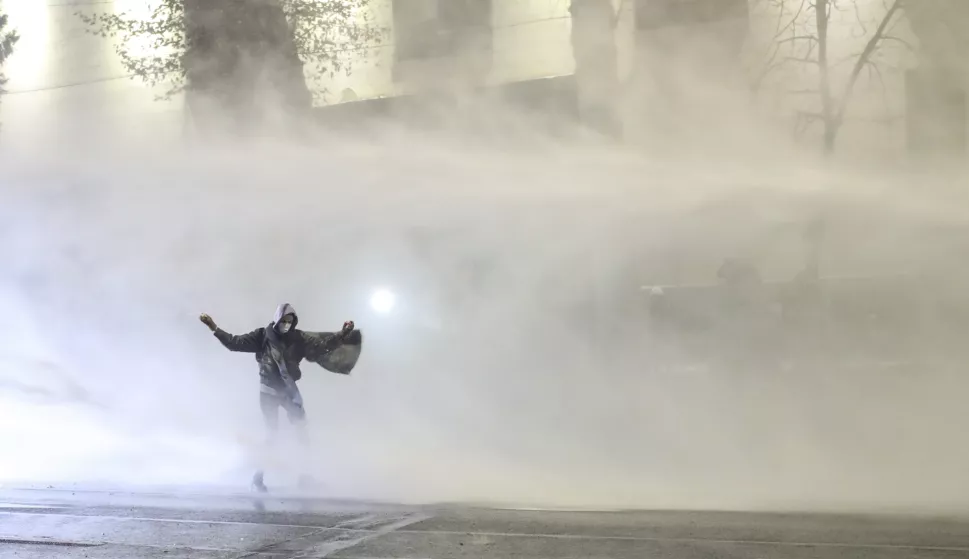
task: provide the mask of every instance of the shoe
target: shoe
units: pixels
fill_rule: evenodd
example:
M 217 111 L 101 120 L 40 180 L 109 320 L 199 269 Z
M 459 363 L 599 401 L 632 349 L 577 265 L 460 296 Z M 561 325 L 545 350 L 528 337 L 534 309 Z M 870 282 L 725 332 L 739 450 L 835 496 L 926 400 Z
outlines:
M 264 473 L 261 471 L 257 471 L 253 476 L 252 481 L 252 485 L 255 490 L 260 493 L 267 493 L 268 489 L 264 483 Z

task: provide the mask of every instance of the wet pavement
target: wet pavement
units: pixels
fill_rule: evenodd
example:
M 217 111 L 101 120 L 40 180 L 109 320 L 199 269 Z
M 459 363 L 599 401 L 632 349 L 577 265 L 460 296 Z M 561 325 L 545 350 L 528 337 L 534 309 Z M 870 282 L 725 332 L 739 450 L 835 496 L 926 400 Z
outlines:
M 870 558 L 924 559 L 969 558 L 969 519 L 892 516 L 782 514 L 711 512 L 585 512 L 502 510 L 460 506 L 412 507 L 293 498 L 257 499 L 250 495 L 132 493 L 68 489 L 0 489 L 0 558 L 166 558 L 175 559 L 310 558 L 327 557 L 349 559 L 538 558 L 801 559 Z

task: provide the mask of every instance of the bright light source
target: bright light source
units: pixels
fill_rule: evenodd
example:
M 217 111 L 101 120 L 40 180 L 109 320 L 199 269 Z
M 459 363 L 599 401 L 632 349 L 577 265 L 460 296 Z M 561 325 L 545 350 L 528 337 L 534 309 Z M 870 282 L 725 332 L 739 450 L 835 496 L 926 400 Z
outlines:
M 370 303 L 374 311 L 383 314 L 389 313 L 395 307 L 395 297 L 393 293 L 385 289 L 380 289 L 375 292 L 371 298 Z

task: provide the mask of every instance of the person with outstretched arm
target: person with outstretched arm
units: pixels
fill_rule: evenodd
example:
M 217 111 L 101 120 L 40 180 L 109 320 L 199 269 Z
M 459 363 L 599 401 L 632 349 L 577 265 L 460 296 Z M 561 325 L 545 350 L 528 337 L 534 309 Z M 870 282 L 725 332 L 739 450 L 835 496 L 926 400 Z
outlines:
M 224 347 L 234 352 L 254 353 L 259 367 L 260 383 L 260 407 L 270 438 L 274 438 L 278 428 L 278 411 L 280 407 L 286 411 L 290 423 L 296 427 L 301 441 L 305 444 L 307 440 L 305 425 L 306 414 L 302 397 L 296 383 L 301 377 L 300 363 L 304 360 L 314 363 L 331 372 L 348 375 L 355 366 L 361 352 L 362 336 L 352 321 L 345 322 L 340 332 L 310 332 L 297 329 L 298 315 L 289 303 L 279 305 L 271 323 L 242 335 L 233 335 L 219 328 L 211 317 L 203 313 L 199 318 L 214 334 Z M 254 487 L 261 492 L 268 491 L 264 481 L 264 471 L 260 468 L 254 475 L 252 481 Z

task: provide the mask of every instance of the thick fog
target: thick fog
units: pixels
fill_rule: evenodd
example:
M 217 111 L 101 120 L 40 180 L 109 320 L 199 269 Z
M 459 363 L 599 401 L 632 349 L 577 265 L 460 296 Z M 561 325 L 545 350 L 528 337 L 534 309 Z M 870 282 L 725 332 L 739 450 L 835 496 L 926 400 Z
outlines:
M 299 471 L 310 470 L 328 496 L 412 502 L 493 502 L 529 506 L 609 508 L 955 509 L 967 505 L 969 450 L 960 442 L 969 414 L 963 398 L 969 383 L 955 356 L 941 355 L 932 366 L 848 365 L 820 354 L 812 367 L 737 366 L 700 356 L 649 328 L 647 284 L 714 284 L 724 257 L 752 259 L 767 281 L 791 280 L 804 266 L 803 228 L 814 219 L 826 220 L 822 276 L 922 274 L 967 278 L 964 237 L 969 230 L 964 174 L 844 157 L 825 160 L 754 118 L 734 92 L 708 93 L 704 102 L 723 104 L 722 120 L 691 121 L 671 136 L 634 125 L 644 144 L 622 146 L 588 136 L 515 139 L 502 148 L 463 133 L 420 134 L 387 127 L 365 140 L 329 135 L 311 140 L 227 141 L 210 146 L 128 145 L 96 134 L 65 138 L 58 152 L 8 150 L 0 160 L 0 303 L 5 319 L 0 327 L 0 480 L 21 483 L 245 489 L 256 463 L 268 463 L 267 483 L 290 487 Z M 228 332 L 240 334 L 268 324 L 278 303 L 296 307 L 303 330 L 332 331 L 351 318 L 365 335 L 362 359 L 348 378 L 307 363 L 301 383 L 313 446 L 304 452 L 289 440 L 268 451 L 259 410 L 257 364 L 251 355 L 227 352 L 197 318 L 204 311 Z M 370 304 L 381 289 L 395 295 L 388 313 Z M 936 306 L 959 301 L 955 294 L 931 284 Z M 865 336 L 852 325 L 839 325 L 847 346 Z M 726 335 L 711 344 L 720 352 L 742 342 Z M 744 346 L 755 354 L 771 350 L 755 337 Z M 661 360 L 676 347 L 676 367 Z M 514 117 L 493 106 L 495 121 Z
M 24 159 L 4 162 L 3 249 L 3 401 L 4 479 L 158 485 L 245 484 L 262 439 L 256 363 L 250 355 L 227 353 L 196 318 L 205 311 L 230 332 L 243 333 L 268 323 L 278 302 L 293 303 L 306 330 L 333 330 L 353 318 L 366 336 L 363 358 L 351 377 L 335 376 L 308 364 L 302 383 L 314 445 L 309 458 L 278 451 L 277 471 L 289 472 L 288 460 L 309 460 L 331 495 L 397 500 L 480 500 L 562 506 L 718 507 L 959 504 L 968 455 L 958 441 L 966 417 L 962 371 L 825 370 L 786 375 L 782 371 L 664 370 L 651 366 L 640 311 L 640 283 L 665 280 L 663 257 L 689 262 L 713 281 L 721 256 L 763 249 L 820 201 L 842 213 L 858 251 L 841 256 L 848 273 L 925 264 L 925 252 L 957 269 L 958 236 L 928 241 L 927 225 L 964 222 L 965 213 L 905 181 L 867 174 L 828 175 L 793 161 L 767 166 L 713 160 L 667 163 L 585 147 L 559 147 L 516 155 L 468 148 L 459 151 L 400 137 L 382 143 L 239 147 L 229 150 Z M 392 312 L 379 315 L 369 306 L 371 295 L 383 287 L 397 295 Z M 796 273 L 796 256 L 774 274 L 782 278 Z M 801 248 L 792 240 L 774 251 L 798 254 Z

